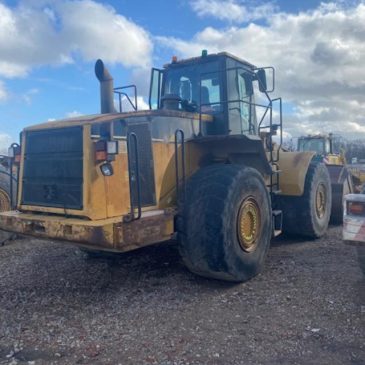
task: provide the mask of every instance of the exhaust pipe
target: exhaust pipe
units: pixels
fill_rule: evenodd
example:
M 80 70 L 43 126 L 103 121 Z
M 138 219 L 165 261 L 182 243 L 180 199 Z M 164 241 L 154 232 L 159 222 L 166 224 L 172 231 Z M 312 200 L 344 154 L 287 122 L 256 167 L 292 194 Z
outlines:
M 112 113 L 116 112 L 114 105 L 114 92 L 113 79 L 106 67 L 101 59 L 97 59 L 95 66 L 95 74 L 98 79 L 100 83 L 100 90 L 101 112 L 102 114 L 107 113 Z

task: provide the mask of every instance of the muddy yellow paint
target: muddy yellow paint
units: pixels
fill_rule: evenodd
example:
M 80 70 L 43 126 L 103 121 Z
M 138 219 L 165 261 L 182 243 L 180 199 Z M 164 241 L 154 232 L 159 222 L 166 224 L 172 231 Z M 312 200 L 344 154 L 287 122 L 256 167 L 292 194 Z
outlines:
M 314 152 L 286 152 L 282 151 L 284 152 L 280 152 L 280 158 L 278 162 L 279 170 L 281 170 L 280 177 L 280 183 L 279 187 L 282 195 L 287 195 L 298 196 L 302 195 L 304 191 L 305 179 L 310 163 L 315 154 Z

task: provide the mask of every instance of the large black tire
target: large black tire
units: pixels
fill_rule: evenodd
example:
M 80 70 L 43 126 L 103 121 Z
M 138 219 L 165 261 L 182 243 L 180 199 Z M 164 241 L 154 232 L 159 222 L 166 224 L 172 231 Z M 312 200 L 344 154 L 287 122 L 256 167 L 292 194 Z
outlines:
M 5 171 L 1 166 L 0 169 L 0 212 L 7 211 L 11 209 L 10 202 L 10 177 L 7 175 L 1 172 L 1 171 Z
M 314 239 L 322 236 L 327 232 L 330 217 L 332 201 L 332 195 L 330 178 L 326 166 L 322 163 L 314 160 L 310 165 L 307 172 L 305 181 L 304 192 L 302 196 L 298 197 L 280 197 L 278 201 L 283 212 L 283 232 L 291 234 L 297 234 Z M 321 197 L 325 200 L 320 204 L 316 204 Z
M 262 267 L 269 248 L 272 234 L 272 219 L 271 204 L 268 192 L 262 177 L 258 171 L 254 169 L 236 165 L 220 164 L 206 167 L 201 169 L 191 177 L 186 188 L 185 200 L 180 212 L 179 236 L 179 250 L 185 264 L 193 272 L 202 276 L 229 281 L 241 282 L 249 279 L 258 274 Z M 242 236 L 244 222 L 242 217 L 246 217 L 246 226 L 252 234 L 246 236 L 254 239 L 250 244 L 244 243 Z
M 333 225 L 334 224 L 338 225 L 343 223 L 343 199 L 344 195 L 351 193 L 350 182 L 348 181 L 349 177 L 347 177 L 343 183 L 344 184 L 332 184 L 331 189 L 332 187 L 332 205 L 330 221 Z

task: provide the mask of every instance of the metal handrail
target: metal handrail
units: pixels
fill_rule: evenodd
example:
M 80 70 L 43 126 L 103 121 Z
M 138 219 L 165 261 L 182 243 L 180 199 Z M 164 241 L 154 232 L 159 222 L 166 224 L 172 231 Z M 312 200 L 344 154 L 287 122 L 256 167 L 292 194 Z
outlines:
M 114 93 L 117 94 L 118 94 L 119 102 L 119 111 L 120 113 L 123 111 L 122 108 L 122 96 L 125 96 L 132 107 L 136 112 L 138 107 L 137 102 L 137 89 L 136 85 L 132 84 L 133 85 L 130 85 L 114 88 Z M 124 90 L 129 88 L 133 88 L 134 90 L 134 105 L 133 103 L 129 96 L 126 92 L 121 91 L 119 90 Z
M 183 200 L 185 197 L 185 150 L 184 131 L 181 129 L 177 129 L 175 132 L 175 162 L 176 184 L 176 191 L 177 201 L 178 203 L 181 197 L 179 193 L 180 178 L 179 175 L 179 166 L 178 145 L 178 137 L 180 134 L 181 151 L 182 183 L 182 189 L 183 193 L 182 198 Z
M 122 218 L 125 223 L 140 219 L 142 214 L 141 201 L 140 179 L 139 166 L 138 143 L 138 138 L 135 132 L 129 132 L 127 136 L 128 165 L 129 173 L 129 179 L 130 201 L 130 213 Z M 137 208 L 138 212 L 136 217 L 134 211 L 135 209 L 133 201 L 133 183 L 132 179 L 133 179 L 131 172 L 132 162 L 131 153 L 132 149 L 131 145 L 132 138 L 134 141 L 135 165 L 135 174 L 137 186 Z

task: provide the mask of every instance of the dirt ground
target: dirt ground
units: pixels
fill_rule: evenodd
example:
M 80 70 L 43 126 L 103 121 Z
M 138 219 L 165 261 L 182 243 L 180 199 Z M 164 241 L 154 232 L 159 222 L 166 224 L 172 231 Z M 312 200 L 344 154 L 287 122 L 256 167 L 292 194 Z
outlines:
M 74 247 L 59 243 L 26 238 L 13 240 L 0 249 L 0 364 L 159 364 L 164 365 L 181 364 L 268 364 L 317 364 L 365 364 L 365 248 L 348 247 L 341 242 L 341 227 L 331 227 L 326 237 L 316 241 L 306 241 L 296 238 L 281 238 L 273 241 L 264 271 L 248 283 L 235 285 L 201 278 L 192 274 L 183 266 L 174 243 L 150 247 L 114 258 L 91 259 Z

